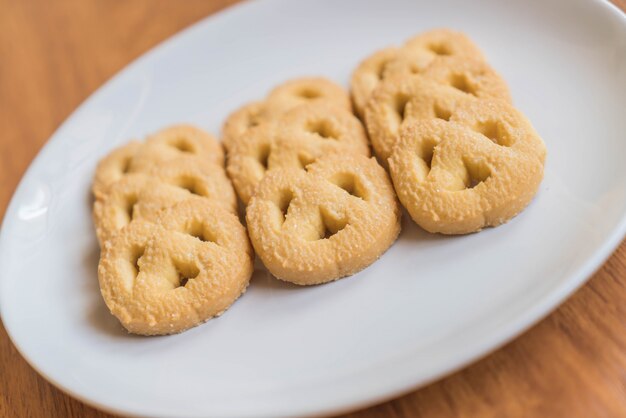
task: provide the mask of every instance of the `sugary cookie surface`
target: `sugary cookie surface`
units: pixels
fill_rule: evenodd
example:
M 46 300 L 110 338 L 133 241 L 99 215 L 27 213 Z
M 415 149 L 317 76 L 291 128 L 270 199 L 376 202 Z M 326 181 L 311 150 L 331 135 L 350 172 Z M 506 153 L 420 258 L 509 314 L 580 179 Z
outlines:
M 498 74 L 485 63 L 477 60 L 446 57 L 437 60 L 421 73 L 408 76 L 397 76 L 380 83 L 372 95 L 365 110 L 365 118 L 371 142 L 378 157 L 385 163 L 397 141 L 401 124 L 408 120 L 419 118 L 421 114 L 417 110 L 426 94 L 456 103 L 489 98 L 495 98 L 510 102 L 509 91 L 507 85 Z
M 101 251 L 98 273 L 102 295 L 109 309 L 129 332 L 147 335 L 169 334 L 182 331 L 222 313 L 245 291 L 251 275 L 253 255 L 245 229 L 236 215 L 237 207 L 236 195 L 224 168 L 224 154 L 220 145 L 210 134 L 189 125 L 180 125 L 164 129 L 148 137 L 145 142 L 133 141 L 111 152 L 97 167 L 93 187 L 95 198 L 93 216 Z
M 369 156 L 369 147 L 365 131 L 359 120 L 345 109 L 323 103 L 299 105 L 286 112 L 272 124 L 266 124 L 249 131 L 232 141 L 228 152 L 227 171 L 242 201 L 247 204 L 254 192 L 257 185 L 268 171 L 280 168 L 302 169 L 322 156 L 338 153 L 345 153 Z
M 349 95 L 342 87 L 327 79 L 320 77 L 305 77 L 288 81 L 274 88 L 263 101 L 252 102 L 245 105 L 233 113 L 226 119 L 222 131 L 222 141 L 226 150 L 230 151 L 231 145 L 242 135 L 263 125 L 274 123 L 281 115 L 297 106 L 305 104 L 325 104 L 351 112 L 351 103 Z
M 93 215 L 97 236 L 101 245 L 134 218 L 154 221 L 161 210 L 188 198 L 199 198 L 211 200 L 234 214 L 237 210 L 237 202 L 236 195 L 223 166 L 224 156 L 220 145 L 212 136 L 197 128 L 187 125 L 180 125 L 165 129 L 148 137 L 146 142 L 133 141 L 114 150 L 98 164 L 92 189 L 95 196 Z
M 246 232 L 236 216 L 211 202 L 200 199 L 186 199 L 167 209 L 153 222 L 136 219 L 121 229 L 115 237 L 105 243 L 98 268 L 98 275 L 102 295 L 109 309 L 129 332 L 145 335 L 156 335 L 177 333 L 199 324 L 225 311 L 246 290 L 253 268 L 253 256 Z
M 278 278 L 302 285 L 323 283 L 353 274 L 368 266 L 383 254 L 395 240 L 400 230 L 400 210 L 391 184 L 384 169 L 373 159 L 358 155 L 334 155 L 320 159 L 310 165 L 307 171 L 292 169 L 272 170 L 261 182 L 246 211 L 246 218 L 250 237 L 255 250 L 269 271 Z
M 357 114 L 363 118 L 366 106 L 373 92 L 380 83 L 387 79 L 398 75 L 419 74 L 440 59 L 458 57 L 479 60 L 484 60 L 483 55 L 476 45 L 468 38 L 464 34 L 446 29 L 435 29 L 410 38 L 402 47 L 390 47 L 376 52 L 359 64 L 353 73 L 351 80 L 351 89 L 353 101 Z
M 102 251 L 98 271 L 101 293 L 110 310 L 130 332 L 147 335 L 169 334 L 183 331 L 222 313 L 245 291 L 253 270 L 253 247 L 266 268 L 277 278 L 300 285 L 321 284 L 354 274 L 376 261 L 395 241 L 400 231 L 401 202 L 418 225 L 432 233 L 465 234 L 504 223 L 522 211 L 534 197 L 543 177 L 546 147 L 530 123 L 512 104 L 508 86 L 467 36 L 444 28 L 416 35 L 401 46 L 383 49 L 366 58 L 351 75 L 351 96 L 338 84 L 319 76 L 289 80 L 270 90 L 264 99 L 248 103 L 231 114 L 223 124 L 222 145 L 204 131 L 189 125 L 172 126 L 148 137 L 145 142 L 132 141 L 108 154 L 97 167 L 92 189 L 95 199 L 93 217 Z M 237 194 L 244 203 L 247 232 L 237 216 Z M 370 157 L 369 139 L 378 160 Z
M 438 102 L 435 96 L 424 102 L 425 113 L 437 103 L 448 118 L 433 117 L 426 119 L 418 119 L 403 125 L 399 140 L 389 161 L 391 175 L 398 196 L 416 223 L 428 231 L 449 234 L 460 234 L 474 232 L 488 226 L 500 225 L 519 213 L 533 198 L 543 177 L 545 150 L 543 142 L 523 115 L 506 102 L 494 100 L 468 101 L 453 107 L 445 107 L 451 103 Z

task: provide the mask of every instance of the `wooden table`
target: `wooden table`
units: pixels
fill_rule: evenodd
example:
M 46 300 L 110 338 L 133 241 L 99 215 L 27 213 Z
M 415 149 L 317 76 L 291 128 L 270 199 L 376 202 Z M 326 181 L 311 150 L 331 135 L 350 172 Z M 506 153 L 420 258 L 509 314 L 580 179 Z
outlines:
M 66 117 L 89 95 L 116 72 L 151 47 L 188 25 L 229 5 L 235 1 L 187 0 L 183 2 L 160 0 L 136 0 L 132 2 L 94 0 L 0 0 L 0 218 L 4 215 L 9 199 L 27 166 L 46 140 Z M 353 417 L 509 417 L 521 416 L 558 417 L 626 416 L 626 242 L 618 250 L 587 284 L 554 313 L 513 342 L 473 365 L 434 384 L 392 401 L 349 415 Z M 4 327 L 0 326 L 0 417 L 105 417 L 109 416 L 67 396 L 45 381 L 23 360 L 7 337 Z M 626 10 L 626 0 L 618 0 L 618 6 Z

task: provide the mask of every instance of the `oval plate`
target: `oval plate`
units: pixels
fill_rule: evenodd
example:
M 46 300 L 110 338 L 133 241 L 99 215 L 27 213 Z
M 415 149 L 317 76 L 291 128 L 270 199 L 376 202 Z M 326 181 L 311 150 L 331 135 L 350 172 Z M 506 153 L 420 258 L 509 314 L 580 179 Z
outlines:
M 122 414 L 189 417 L 212 416 L 268 416 L 334 413 L 363 406 L 406 392 L 467 364 L 508 341 L 552 310 L 591 275 L 618 245 L 626 230 L 626 154 L 624 100 L 626 93 L 626 26 L 624 16 L 610 4 L 587 0 L 503 2 L 497 0 L 424 2 L 406 1 L 275 1 L 242 4 L 189 28 L 133 63 L 86 101 L 49 140 L 24 177 L 6 213 L 0 241 L 0 310 L 5 327 L 18 349 L 36 370 L 63 390 L 93 405 Z M 467 236 L 445 237 L 424 233 L 405 216 L 401 238 L 378 262 L 355 276 L 322 286 L 299 288 L 277 281 L 259 268 L 247 294 L 222 316 L 180 335 L 151 338 L 129 336 L 107 310 L 99 293 L 96 271 L 98 251 L 90 216 L 90 183 L 97 160 L 117 145 L 172 123 L 191 122 L 217 133 L 226 114 L 245 102 L 263 96 L 270 87 L 290 77 L 321 74 L 346 84 L 352 69 L 369 53 L 433 27 L 450 27 L 469 33 L 510 85 L 516 105 L 530 118 L 548 146 L 545 179 L 534 202 L 519 216 L 504 226 Z

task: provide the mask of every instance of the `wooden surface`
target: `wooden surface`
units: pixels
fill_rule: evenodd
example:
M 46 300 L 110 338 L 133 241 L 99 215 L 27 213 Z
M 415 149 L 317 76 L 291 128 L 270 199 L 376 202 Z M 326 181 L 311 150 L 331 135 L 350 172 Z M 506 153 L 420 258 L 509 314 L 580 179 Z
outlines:
M 149 48 L 197 20 L 229 5 L 230 1 L 187 0 L 183 1 L 138 0 L 130 1 L 0 0 L 0 191 L 0 218 L 4 215 L 9 199 L 27 166 L 43 144 L 64 119 L 90 94 L 112 75 Z M 462 371 L 406 396 L 350 415 L 355 417 L 601 417 L 626 416 L 626 242 L 617 251 L 591 280 L 557 311 L 519 338 L 493 354 Z M 49 384 L 27 365 L 10 342 L 4 329 L 0 325 L 0 417 L 105 417 L 109 416 L 67 396 Z M 620 0 L 620 7 L 625 8 L 626 0 Z

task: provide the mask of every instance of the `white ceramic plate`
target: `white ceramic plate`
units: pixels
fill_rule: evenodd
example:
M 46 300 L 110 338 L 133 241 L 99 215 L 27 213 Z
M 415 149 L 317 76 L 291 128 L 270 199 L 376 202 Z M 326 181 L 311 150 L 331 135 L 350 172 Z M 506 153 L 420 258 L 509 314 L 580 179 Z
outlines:
M 619 243 L 626 228 L 626 26 L 624 16 L 610 4 L 589 0 L 503 2 L 498 0 L 466 1 L 276 1 L 245 3 L 195 25 L 135 62 L 92 96 L 57 131 L 26 173 L 7 211 L 0 240 L 0 308 L 5 327 L 23 356 L 48 380 L 83 401 L 118 413 L 159 416 L 269 416 L 333 413 L 370 404 L 407 391 L 457 369 L 509 340 L 552 310 L 589 277 Z M 536 199 L 522 214 L 504 226 L 468 236 L 449 238 L 423 233 L 405 217 L 401 238 L 377 263 L 353 277 L 322 286 L 299 288 L 276 281 L 259 269 L 247 294 L 221 317 L 180 335 L 151 338 L 130 337 L 108 312 L 99 294 L 96 273 L 98 250 L 91 222 L 89 187 L 96 161 L 112 148 L 133 137 L 141 137 L 170 123 L 192 122 L 217 133 L 225 115 L 246 101 L 262 97 L 270 87 L 290 77 L 323 74 L 347 85 L 350 72 L 362 58 L 381 47 L 399 43 L 415 33 L 440 26 L 464 30 L 483 48 L 491 63 L 508 80 L 516 105 L 529 117 L 547 144 L 548 157 L 544 182 Z

